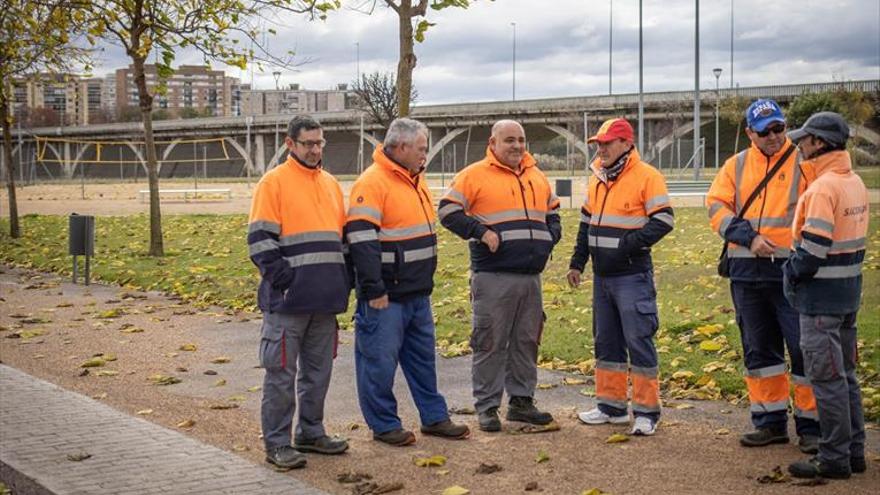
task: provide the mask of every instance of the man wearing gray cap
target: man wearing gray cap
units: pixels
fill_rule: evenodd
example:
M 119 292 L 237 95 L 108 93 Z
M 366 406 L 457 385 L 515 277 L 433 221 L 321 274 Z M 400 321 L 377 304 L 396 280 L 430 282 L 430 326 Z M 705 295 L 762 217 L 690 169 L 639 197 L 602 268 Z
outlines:
M 866 468 L 864 453 L 865 431 L 860 387 L 855 372 L 857 356 L 856 317 L 860 302 L 862 280 L 861 269 L 864 260 L 868 222 L 868 194 L 862 179 L 853 172 L 846 144 L 849 137 L 849 127 L 841 116 L 832 112 L 820 112 L 811 116 L 801 128 L 788 134 L 797 145 L 804 158 L 812 163 L 817 177 L 799 199 L 792 228 L 794 253 L 783 266 L 784 295 L 800 315 L 800 346 L 804 355 L 806 373 L 815 395 L 821 432 L 817 456 L 790 464 L 789 471 L 795 477 L 849 478 L 852 472 L 864 472 Z

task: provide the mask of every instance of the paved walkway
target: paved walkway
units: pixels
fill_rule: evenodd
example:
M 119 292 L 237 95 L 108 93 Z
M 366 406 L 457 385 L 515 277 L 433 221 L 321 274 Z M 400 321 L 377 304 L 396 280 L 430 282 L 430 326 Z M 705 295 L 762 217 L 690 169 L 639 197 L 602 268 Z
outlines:
M 154 494 L 273 494 L 319 495 L 323 493 L 293 478 L 250 463 L 242 458 L 141 419 L 132 417 L 79 394 L 70 392 L 5 365 L 0 365 L 0 467 L 3 479 L 13 480 L 10 488 L 17 494 L 91 494 L 100 493 L 149 495 Z M 87 459 L 75 460 L 86 455 L 91 455 Z

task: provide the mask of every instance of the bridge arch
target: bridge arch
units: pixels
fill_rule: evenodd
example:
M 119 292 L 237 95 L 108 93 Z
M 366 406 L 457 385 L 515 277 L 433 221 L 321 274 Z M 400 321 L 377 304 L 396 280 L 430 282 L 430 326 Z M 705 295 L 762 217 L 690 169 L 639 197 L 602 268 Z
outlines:
M 225 137 L 223 142 L 228 142 L 232 147 L 238 151 L 240 155 L 244 158 L 245 162 L 245 166 L 249 168 L 253 173 L 253 165 L 250 157 L 247 152 L 237 141 L 230 137 Z
M 461 127 L 453 130 L 448 133 L 431 147 L 426 158 L 426 165 L 429 165 L 439 152 L 450 142 L 463 133 L 467 131 L 470 127 Z
M 562 126 L 550 124 L 545 124 L 546 128 L 554 132 L 564 138 L 569 142 L 584 155 L 586 160 L 590 160 L 590 151 L 586 142 L 579 136 Z

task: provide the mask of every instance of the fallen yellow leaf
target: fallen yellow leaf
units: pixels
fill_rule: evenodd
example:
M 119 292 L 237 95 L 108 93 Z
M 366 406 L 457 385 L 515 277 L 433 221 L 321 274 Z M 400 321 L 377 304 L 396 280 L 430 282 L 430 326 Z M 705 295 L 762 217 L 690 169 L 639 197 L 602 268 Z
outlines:
M 185 343 L 179 347 L 179 350 L 182 351 L 193 352 L 197 350 L 197 348 L 196 344 L 190 343 Z
M 192 427 L 195 425 L 195 421 L 191 419 L 187 419 L 178 423 L 176 426 L 183 429 Z
M 445 465 L 447 458 L 441 455 L 435 455 L 428 457 L 418 457 L 413 459 L 414 464 L 419 467 L 428 467 L 435 466 L 439 467 Z
M 457 485 L 447 487 L 447 488 L 443 490 L 442 495 L 466 495 L 470 493 L 470 490 Z
M 628 442 L 630 439 L 630 437 L 626 435 L 617 433 L 611 435 L 606 439 L 605 443 L 611 444 L 618 443 Z

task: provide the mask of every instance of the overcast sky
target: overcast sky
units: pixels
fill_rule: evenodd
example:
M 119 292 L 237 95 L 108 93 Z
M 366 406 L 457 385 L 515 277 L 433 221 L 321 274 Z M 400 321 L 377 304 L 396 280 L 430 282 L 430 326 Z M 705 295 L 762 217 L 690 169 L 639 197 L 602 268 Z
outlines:
M 516 23 L 516 99 L 607 94 L 609 79 L 609 0 L 476 0 L 468 10 L 451 8 L 438 12 L 429 9 L 429 20 L 437 24 L 429 29 L 424 43 L 416 44 L 418 63 L 414 76 L 422 104 L 498 100 L 509 100 L 512 96 L 513 23 Z M 742 86 L 880 78 L 880 0 L 704 0 L 700 2 L 700 83 L 703 88 L 715 88 L 714 67 L 722 68 L 721 87 L 730 86 L 730 39 L 731 1 L 734 9 L 734 83 Z M 281 76 L 281 84 L 298 83 L 308 89 L 324 89 L 356 79 L 358 42 L 361 73 L 396 70 L 398 51 L 397 16 L 379 0 L 372 16 L 348 9 L 331 13 L 326 21 L 311 21 L 291 15 L 272 27 L 279 33 L 268 41 L 271 50 L 293 50 L 303 59 L 311 60 L 296 72 L 288 71 Z M 645 92 L 694 88 L 695 0 L 643 0 L 644 84 Z M 612 89 L 614 93 L 638 92 L 638 0 L 613 0 L 613 22 Z M 94 72 L 104 73 L 128 63 L 118 50 L 108 49 Z M 271 67 L 264 74 L 254 73 L 256 88 L 275 88 Z M 252 74 L 228 67 L 226 73 L 249 83 Z M 200 57 L 182 52 L 176 63 L 201 63 Z M 361 4 L 364 0 L 343 0 L 343 4 Z

